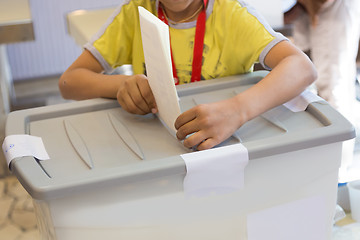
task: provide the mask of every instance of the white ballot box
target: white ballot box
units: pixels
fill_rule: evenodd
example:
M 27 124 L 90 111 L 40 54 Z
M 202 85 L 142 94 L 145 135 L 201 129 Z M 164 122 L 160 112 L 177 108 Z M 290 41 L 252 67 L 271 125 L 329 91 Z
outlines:
M 338 173 L 341 159 L 342 142 L 355 137 L 354 127 L 326 102 L 317 98 L 309 102 L 305 110 L 294 111 L 289 104 L 279 106 L 246 123 L 230 138 L 222 144 L 210 150 L 194 152 L 185 148 L 162 124 L 154 114 L 142 116 L 129 114 L 122 109 L 115 100 L 96 99 L 12 112 L 7 119 L 6 136 L 26 134 L 41 137 L 50 159 L 43 161 L 30 156 L 18 157 L 11 161 L 11 169 L 24 187 L 33 198 L 42 239 L 53 240 L 104 239 L 109 240 L 116 239 L 139 240 L 147 239 L 198 240 L 240 239 L 315 240 L 330 239 L 336 202 Z M 176 87 L 182 112 L 198 104 L 204 104 L 232 97 L 250 87 L 263 78 L 268 72 L 262 71 L 249 74 L 193 83 Z M 204 164 L 194 172 L 192 163 Z M 220 168 L 210 168 L 215 161 Z M 240 163 L 234 168 L 230 160 Z

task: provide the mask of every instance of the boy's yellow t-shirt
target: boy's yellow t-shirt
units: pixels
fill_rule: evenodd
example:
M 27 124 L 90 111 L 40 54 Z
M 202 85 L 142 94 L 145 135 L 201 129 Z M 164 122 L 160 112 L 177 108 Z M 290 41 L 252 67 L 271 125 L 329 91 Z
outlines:
M 209 0 L 207 11 L 206 30 L 204 39 L 203 60 L 201 75 L 201 79 L 209 79 L 251 72 L 254 62 L 260 62 L 265 68 L 264 59 L 270 49 L 279 42 L 286 39 L 283 35 L 276 33 L 254 9 L 242 1 L 234 0 Z M 146 73 L 141 37 L 139 21 L 138 6 L 141 6 L 157 16 L 158 0 L 125 0 L 116 10 L 99 32 L 93 36 L 92 40 L 84 46 L 100 62 L 104 69 L 108 72 L 117 67 L 126 64 L 132 64 L 134 74 Z M 169 23 L 170 29 L 170 37 L 174 60 L 180 84 L 189 83 L 191 79 L 193 50 L 196 21 L 186 23 L 174 24 Z

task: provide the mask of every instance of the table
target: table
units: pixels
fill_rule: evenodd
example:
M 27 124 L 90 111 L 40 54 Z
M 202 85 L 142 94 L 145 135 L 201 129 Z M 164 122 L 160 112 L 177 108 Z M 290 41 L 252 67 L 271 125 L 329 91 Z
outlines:
M 70 13 L 67 16 L 68 31 L 78 45 L 82 46 L 89 41 L 94 34 L 100 29 L 103 24 L 105 24 L 110 15 L 114 12 L 115 8 L 108 8 L 92 10 L 77 10 Z M 118 68 L 112 73 L 130 75 L 132 74 L 132 69 L 131 65 L 124 65 Z
M 1 0 L 0 5 L 0 69 L 1 91 L 2 97 L 0 101 L 2 101 L 1 106 L 1 114 L 5 115 L 10 112 L 10 107 L 11 99 L 14 98 L 14 94 L 12 78 L 6 48 L 6 44 L 19 42 L 26 41 L 30 41 L 35 39 L 34 35 L 33 24 L 32 22 L 30 8 L 28 0 Z
M 101 27 L 107 20 L 114 10 L 114 8 L 104 8 L 106 9 L 88 10 L 77 10 L 70 13 L 67 16 L 68 32 L 74 39 L 77 44 L 81 46 L 88 42 L 91 38 Z
M 11 102 L 15 97 L 13 82 L 11 71 L 8 58 L 6 44 L 26 41 L 30 41 L 35 39 L 34 35 L 33 24 L 28 0 L 1 0 L 0 3 L 0 138 L 2 139 L 4 136 L 5 120 L 7 115 L 11 109 Z M 0 160 L 0 177 L 6 173 L 8 173 L 5 159 L 1 153 Z

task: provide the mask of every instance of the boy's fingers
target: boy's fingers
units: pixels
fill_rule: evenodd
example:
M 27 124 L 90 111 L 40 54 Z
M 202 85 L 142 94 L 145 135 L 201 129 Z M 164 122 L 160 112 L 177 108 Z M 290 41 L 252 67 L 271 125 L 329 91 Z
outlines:
M 148 79 L 139 79 L 139 81 L 137 81 L 137 86 L 142 97 L 147 105 L 147 107 L 150 111 L 151 110 L 156 107 L 155 99 L 153 95 L 152 91 L 147 80 Z
M 205 138 L 202 131 L 199 131 L 190 136 L 186 139 L 185 139 L 183 143 L 185 147 L 190 148 L 191 148 L 200 144 L 204 141 Z
M 180 115 L 179 116 L 176 120 L 174 124 L 175 128 L 178 130 L 184 125 L 189 122 L 194 120 L 196 117 L 196 116 L 193 112 L 191 108 L 190 110 L 189 110 L 185 112 Z
M 126 102 L 125 104 L 128 112 L 135 114 L 139 114 L 143 115 L 147 113 L 143 110 L 144 109 L 139 108 L 137 104 L 136 105 L 131 97 L 128 94 L 126 98 Z
M 212 138 L 208 138 L 210 139 L 206 139 L 206 140 L 201 142 L 197 147 L 197 150 L 204 150 L 209 149 L 219 144 L 219 142 L 217 142 Z
M 139 114 L 141 114 L 142 115 L 147 113 L 145 112 L 135 104 L 132 98 L 128 93 L 127 91 L 119 91 L 118 95 L 118 99 L 117 97 L 119 103 L 122 107 L 125 110 L 130 113 Z
M 189 135 L 196 132 L 200 131 L 200 129 L 197 123 L 197 121 L 193 120 L 191 121 L 186 123 L 179 128 L 176 130 L 178 130 L 176 134 L 176 135 L 179 140 L 183 140 L 184 139 Z
M 142 110 L 142 112 L 147 113 L 149 113 L 151 109 L 149 107 L 146 101 L 143 97 L 141 93 L 139 88 L 138 88 L 137 84 L 133 84 L 135 85 L 131 88 L 133 89 L 129 89 L 130 93 L 130 98 L 131 96 L 132 101 L 137 107 L 138 108 Z

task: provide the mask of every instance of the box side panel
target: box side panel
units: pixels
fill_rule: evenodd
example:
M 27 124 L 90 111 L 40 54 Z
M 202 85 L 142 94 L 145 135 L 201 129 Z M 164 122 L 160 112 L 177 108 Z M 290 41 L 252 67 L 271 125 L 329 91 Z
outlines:
M 160 237 L 160 229 L 169 236 L 184 236 L 183 231 L 191 231 L 201 239 L 206 239 L 202 232 L 211 233 L 214 228 L 214 235 L 230 229 L 228 237 L 232 239 L 242 239 L 247 230 L 247 216 L 276 207 L 281 207 L 299 200 L 320 199 L 322 206 L 315 206 L 310 213 L 318 216 L 322 221 L 316 223 L 324 229 L 323 235 L 330 234 L 336 201 L 337 181 L 338 170 L 340 163 L 341 143 L 337 143 L 258 159 L 251 160 L 245 170 L 245 186 L 241 191 L 231 194 L 201 198 L 185 198 L 182 191 L 182 176 L 164 178 L 151 182 L 145 182 L 121 187 L 115 186 L 110 186 L 106 189 L 98 189 L 66 198 L 53 200 L 49 204 L 54 223 L 54 227 L 71 239 L 71 235 L 78 236 L 86 233 L 88 228 L 117 232 L 122 232 L 131 236 L 137 230 L 147 236 Z M 223 223 L 232 223 L 227 226 Z M 241 236 L 238 238 L 231 238 L 235 236 Z M 323 211 L 313 212 L 318 209 Z

